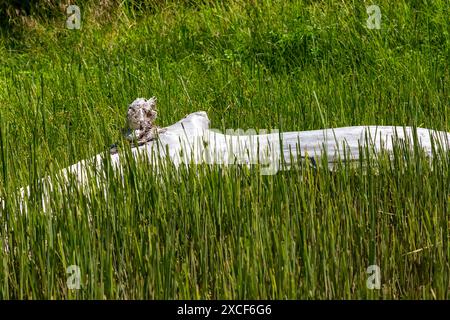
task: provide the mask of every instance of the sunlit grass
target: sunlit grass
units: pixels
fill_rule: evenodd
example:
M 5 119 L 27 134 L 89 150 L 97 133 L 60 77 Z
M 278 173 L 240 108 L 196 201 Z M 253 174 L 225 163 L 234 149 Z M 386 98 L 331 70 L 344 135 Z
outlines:
M 43 22 L 20 41 L 0 40 L 0 198 L 5 199 L 6 208 L 0 211 L 0 297 L 4 299 L 75 298 L 156 298 L 160 299 L 237 298 L 321 299 L 328 298 L 449 298 L 449 199 L 450 191 L 449 154 L 439 153 L 431 161 L 418 151 L 407 152 L 399 146 L 390 160 L 385 154 L 369 159 L 364 148 L 358 163 L 341 162 L 333 172 L 323 162 L 315 167 L 304 163 L 272 176 L 259 175 L 259 168 L 199 166 L 177 170 L 170 165 L 158 175 L 148 163 L 126 162 L 123 181 L 110 167 L 103 189 L 91 182 L 85 193 L 72 183 L 50 194 L 48 213 L 41 210 L 39 177 L 56 175 L 59 169 L 103 151 L 119 139 L 127 105 L 138 96 L 158 96 L 159 125 L 169 125 L 193 111 L 206 110 L 214 128 L 248 128 L 292 131 L 365 124 L 421 126 L 450 132 L 448 3 L 441 1 L 408 3 L 379 1 L 383 16 L 382 30 L 367 30 L 365 4 L 328 1 L 318 4 L 307 1 L 261 1 L 257 6 L 236 0 L 224 5 L 163 5 L 146 14 L 126 6 L 103 27 L 86 15 L 82 30 L 66 30 L 63 23 Z M 366 289 L 367 267 L 374 264 L 381 266 L 381 290 Z M 78 264 L 82 275 L 81 290 L 68 290 L 66 267 Z M 33 194 L 26 200 L 28 214 L 21 214 L 17 189 L 30 184 Z

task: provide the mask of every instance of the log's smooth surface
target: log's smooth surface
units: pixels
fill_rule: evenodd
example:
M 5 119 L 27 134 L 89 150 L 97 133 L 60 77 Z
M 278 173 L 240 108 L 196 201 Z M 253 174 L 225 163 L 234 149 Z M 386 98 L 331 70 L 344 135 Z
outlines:
M 340 157 L 343 160 L 358 160 L 361 147 L 369 145 L 375 153 L 383 149 L 388 152 L 393 150 L 394 143 L 407 140 L 412 146 L 415 140 L 428 155 L 432 156 L 433 150 L 433 143 L 438 145 L 444 150 L 449 150 L 450 133 L 422 128 L 414 129 L 410 127 L 380 126 L 360 126 L 336 128 L 297 132 L 272 133 L 253 135 L 224 134 L 210 128 L 210 123 L 206 112 L 200 111 L 191 114 L 171 126 L 166 127 L 166 131 L 160 134 L 158 138 L 144 145 L 131 149 L 135 158 L 142 155 L 154 164 L 156 169 L 161 159 L 169 158 L 176 166 L 205 163 L 227 165 L 238 164 L 252 164 L 259 163 L 263 165 L 262 174 L 275 174 L 279 169 L 282 160 L 289 169 L 290 160 L 300 157 L 308 157 L 318 160 L 325 152 L 330 165 Z M 81 161 L 61 171 L 61 178 L 68 179 L 70 175 L 75 177 L 80 185 L 84 184 L 88 176 L 88 168 L 95 167 L 97 172 L 102 172 L 102 165 L 105 154 L 99 154 L 91 159 Z M 120 153 L 110 155 L 112 165 L 120 171 L 121 163 Z M 22 196 L 29 195 L 30 191 L 28 187 L 21 189 Z M 50 182 L 46 190 L 51 192 L 54 188 Z
M 299 157 L 313 157 L 318 159 L 326 152 L 329 163 L 333 163 L 339 158 L 349 160 L 358 160 L 361 147 L 369 145 L 375 153 L 381 150 L 392 151 L 395 143 L 406 141 L 412 146 L 416 140 L 419 145 L 428 155 L 432 156 L 433 144 L 438 145 L 445 150 L 449 150 L 450 133 L 421 128 L 386 126 L 360 126 L 336 128 L 297 132 L 272 133 L 255 135 L 236 135 L 224 134 L 210 129 L 210 122 L 205 112 L 197 112 L 190 115 L 173 125 L 168 127 L 166 132 L 160 134 L 159 139 L 151 142 L 134 150 L 135 155 L 145 151 L 150 159 L 156 155 L 169 158 L 177 165 L 184 163 L 211 163 L 227 165 L 237 163 L 255 163 L 260 162 L 269 166 L 278 167 L 279 163 L 272 163 L 283 160 L 289 166 L 292 155 L 293 159 Z M 182 149 L 184 157 L 179 155 Z M 118 157 L 114 162 L 119 163 Z
M 335 128 L 297 132 L 272 133 L 253 135 L 224 134 L 210 128 L 210 123 L 206 112 L 200 111 L 191 114 L 171 126 L 166 127 L 166 131 L 160 134 L 158 138 L 144 145 L 131 149 L 135 158 L 142 154 L 157 167 L 161 159 L 170 158 L 175 166 L 204 163 L 225 165 L 242 164 L 254 164 L 259 163 L 263 165 L 262 174 L 275 174 L 279 169 L 282 160 L 288 169 L 292 158 L 295 162 L 298 157 L 309 157 L 317 161 L 326 153 L 330 168 L 338 158 L 344 160 L 359 160 L 360 148 L 369 145 L 375 153 L 381 150 L 392 151 L 395 142 L 407 141 L 412 146 L 415 140 L 428 155 L 432 156 L 433 144 L 438 144 L 444 150 L 450 150 L 450 133 L 423 128 L 417 128 L 393 126 L 359 126 Z M 86 181 L 88 163 L 93 163 L 99 173 L 101 171 L 103 154 L 99 154 L 90 160 L 83 160 L 61 171 L 65 178 L 69 173 L 75 176 L 81 185 Z M 111 155 L 111 163 L 120 170 L 121 162 L 120 153 Z

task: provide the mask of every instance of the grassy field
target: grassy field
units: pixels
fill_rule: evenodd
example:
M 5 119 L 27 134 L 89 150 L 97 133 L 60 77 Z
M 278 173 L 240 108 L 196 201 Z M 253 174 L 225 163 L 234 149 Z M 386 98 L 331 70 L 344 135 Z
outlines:
M 0 41 L 0 198 L 6 199 L 6 209 L 0 209 L 0 299 L 236 299 L 405 299 L 409 298 L 448 299 L 450 287 L 449 242 L 450 154 L 442 154 L 430 163 L 420 152 L 399 151 L 391 162 L 385 154 L 374 160 L 366 157 L 353 167 L 342 163 L 336 171 L 302 166 L 270 176 L 261 176 L 256 168 L 228 167 L 199 167 L 177 172 L 169 166 L 160 180 L 147 164 L 128 163 L 124 175 L 125 186 L 113 172 L 108 172 L 105 192 L 93 187 L 88 196 L 72 185 L 51 195 L 51 212 L 43 213 L 38 200 L 40 191 L 36 179 L 103 151 L 119 139 L 128 104 L 137 97 L 158 96 L 159 125 L 170 125 L 193 111 L 206 110 L 214 128 L 273 129 L 295 131 L 354 125 L 407 125 L 450 131 L 450 30 L 448 1 L 289 1 L 145 2 L 127 1 L 118 6 L 112 1 L 103 1 L 103 6 L 80 0 L 82 29 L 67 30 L 65 11 L 25 19 L 16 25 L 2 25 Z M 366 5 L 377 4 L 382 13 L 381 29 L 367 29 Z M 28 214 L 19 214 L 17 188 L 32 185 Z M 366 287 L 369 265 L 378 265 L 381 272 L 381 289 L 372 291 Z M 69 290 L 67 269 L 71 264 L 80 267 L 81 289 Z

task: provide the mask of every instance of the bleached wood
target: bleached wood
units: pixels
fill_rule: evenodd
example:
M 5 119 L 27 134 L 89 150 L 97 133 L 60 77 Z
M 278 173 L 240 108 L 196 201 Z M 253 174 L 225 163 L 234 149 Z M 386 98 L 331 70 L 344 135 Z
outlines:
M 394 141 L 407 139 L 412 144 L 414 130 L 410 127 L 380 126 L 358 126 L 295 132 L 272 133 L 255 135 L 236 135 L 224 134 L 210 129 L 210 122 L 206 113 L 202 111 L 193 113 L 176 123 L 168 127 L 159 135 L 158 139 L 151 141 L 144 145 L 131 149 L 135 158 L 144 154 L 157 170 L 160 164 L 157 158 L 163 159 L 168 157 L 175 166 L 205 163 L 214 163 L 223 165 L 244 164 L 251 164 L 259 161 L 266 164 L 266 174 L 275 174 L 280 168 L 279 163 L 283 158 L 288 168 L 291 160 L 291 154 L 296 161 L 297 157 L 311 157 L 317 162 L 326 151 L 328 161 L 331 165 L 339 157 L 349 160 L 358 160 L 360 152 L 360 146 L 365 146 L 368 142 L 376 154 L 381 150 L 392 151 Z M 121 170 L 121 160 L 120 153 L 111 155 L 99 154 L 90 159 L 81 161 L 69 167 L 62 170 L 60 176 L 67 181 L 70 175 L 75 176 L 76 180 L 81 186 L 86 184 L 89 169 L 94 164 L 97 172 L 102 172 L 103 156 L 109 156 L 114 168 Z M 417 128 L 417 136 L 419 145 L 428 155 L 432 156 L 433 149 L 432 140 L 439 143 L 444 150 L 449 150 L 450 133 L 421 128 Z M 27 186 L 21 190 L 22 197 L 31 192 Z M 49 181 L 46 193 L 53 191 L 53 186 Z M 269 159 L 263 155 L 270 155 Z M 100 173 L 98 180 L 102 178 Z M 45 209 L 45 198 L 43 204 Z

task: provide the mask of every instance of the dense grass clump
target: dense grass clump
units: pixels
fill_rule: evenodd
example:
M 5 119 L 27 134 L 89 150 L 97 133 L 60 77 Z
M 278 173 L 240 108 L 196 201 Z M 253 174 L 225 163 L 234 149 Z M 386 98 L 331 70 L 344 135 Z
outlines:
M 381 30 L 366 28 L 366 6 L 373 3 L 332 1 L 266 1 L 186 1 L 173 3 L 164 1 L 101 1 L 101 5 L 88 1 L 81 1 L 82 27 L 79 31 L 65 28 L 66 14 L 48 0 L 44 12 L 35 7 L 12 23 L 3 26 L 0 41 L 0 198 L 5 199 L 5 209 L 0 209 L 0 298 L 170 298 L 269 298 L 292 299 L 334 298 L 447 298 L 450 285 L 449 207 L 450 187 L 449 154 L 442 153 L 430 160 L 417 150 L 410 152 L 399 148 L 391 161 L 386 154 L 371 160 L 362 149 L 362 160 L 355 164 L 342 163 L 332 172 L 324 165 L 301 165 L 273 176 L 260 176 L 258 168 L 199 166 L 178 171 L 170 165 L 158 176 L 147 163 L 128 163 L 123 180 L 110 170 L 102 190 L 93 184 L 85 193 L 72 184 L 51 193 L 49 212 L 41 212 L 39 177 L 56 174 L 59 169 L 100 152 L 119 139 L 127 105 L 137 97 L 159 97 L 159 125 L 169 125 L 193 111 L 206 110 L 214 128 L 274 129 L 293 131 L 365 124 L 418 126 L 450 131 L 449 82 L 450 42 L 447 1 L 378 1 L 382 15 Z M 68 290 L 66 268 L 72 264 L 81 267 L 81 290 Z M 366 285 L 369 265 L 381 267 L 381 290 L 369 290 Z M 17 189 L 27 184 L 33 188 L 32 196 L 26 200 L 29 211 L 21 215 Z

